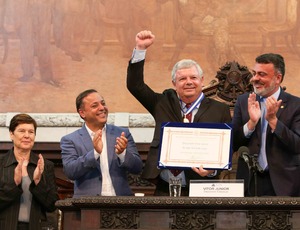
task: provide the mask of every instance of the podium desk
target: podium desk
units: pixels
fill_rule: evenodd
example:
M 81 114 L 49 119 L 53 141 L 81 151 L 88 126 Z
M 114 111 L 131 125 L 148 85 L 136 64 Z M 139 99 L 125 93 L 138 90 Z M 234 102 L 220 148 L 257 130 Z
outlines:
M 224 198 L 170 197 L 93 197 L 71 198 L 57 201 L 56 206 L 62 212 L 61 225 L 62 230 L 84 230 L 107 229 L 206 229 L 211 230 L 216 229 L 240 229 L 259 229 L 263 230 L 268 229 L 284 230 L 291 229 L 300 229 L 300 198 L 292 197 L 270 197 Z

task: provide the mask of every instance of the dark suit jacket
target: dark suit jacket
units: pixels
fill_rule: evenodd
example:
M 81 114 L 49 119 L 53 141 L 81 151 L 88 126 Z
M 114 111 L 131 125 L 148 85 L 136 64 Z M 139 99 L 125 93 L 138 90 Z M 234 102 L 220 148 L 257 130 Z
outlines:
M 29 228 L 31 230 L 41 230 L 41 221 L 46 219 L 46 211 L 51 212 L 55 210 L 55 203 L 58 199 L 57 191 L 54 172 L 54 164 L 44 158 L 45 164 L 44 171 L 42 175 L 42 178 L 38 185 L 35 185 L 33 181 L 33 173 L 37 165 L 38 158 L 32 151 L 30 154 L 30 160 L 27 168 L 29 176 L 32 181 L 29 189 L 32 194 L 32 201 L 30 213 Z M 17 228 L 18 219 L 20 203 L 20 198 L 22 194 L 22 190 L 21 185 L 17 186 L 14 181 L 14 170 L 18 163 L 17 163 L 12 149 L 6 154 L 0 158 L 0 229 L 11 230 L 16 230 Z
M 82 128 L 61 138 L 61 142 L 62 158 L 64 170 L 65 173 L 69 179 L 74 180 L 74 197 L 87 196 L 92 196 L 101 195 L 102 185 L 102 178 L 99 159 L 96 161 L 94 154 L 94 149 L 92 140 L 84 124 Z M 132 136 L 127 128 L 123 128 L 106 124 L 106 130 L 107 150 L 108 156 L 109 170 L 113 185 L 117 196 L 127 196 L 133 194 L 129 186 L 127 175 L 127 172 L 134 174 L 139 174 L 142 170 L 142 162 Z M 126 150 L 125 161 L 121 164 L 119 159 L 115 151 L 116 138 L 120 136 L 123 131 L 128 140 L 128 144 Z
M 281 196 L 300 196 L 300 182 L 299 178 L 300 172 L 300 98 L 296 97 L 281 90 L 279 97 L 282 101 L 281 106 L 277 113 L 278 122 L 275 130 L 272 134 L 269 125 L 267 129 L 266 152 L 270 176 L 276 195 Z M 249 93 L 239 96 L 235 106 L 233 122 L 233 128 L 234 132 L 233 137 L 234 150 L 236 151 L 241 146 L 248 146 L 250 154 L 259 154 L 261 142 L 261 131 L 260 122 L 259 122 L 250 138 L 245 138 L 243 131 L 244 124 L 249 120 L 248 108 L 248 99 Z M 237 178 L 241 179 L 246 179 L 245 184 L 246 186 L 248 183 L 248 166 L 239 158 L 237 174 Z M 244 191 L 247 192 L 247 186 Z
M 160 140 L 160 134 L 161 124 L 164 122 L 182 122 L 183 118 L 181 113 L 180 102 L 177 94 L 174 89 L 168 89 L 161 93 L 154 92 L 151 88 L 144 83 L 144 77 L 143 73 L 144 69 L 144 61 L 133 64 L 129 62 L 127 77 L 127 88 L 138 101 L 148 110 L 155 120 L 155 129 L 153 138 L 147 158 L 146 164 L 142 176 L 146 179 L 153 179 L 157 177 L 160 172 L 157 168 Z M 229 123 L 231 122 L 231 118 L 229 106 L 209 98 L 204 98 L 195 117 L 193 122 L 206 122 Z M 189 183 L 189 179 L 197 179 L 202 178 L 191 170 L 185 170 L 185 173 L 187 181 L 187 186 Z

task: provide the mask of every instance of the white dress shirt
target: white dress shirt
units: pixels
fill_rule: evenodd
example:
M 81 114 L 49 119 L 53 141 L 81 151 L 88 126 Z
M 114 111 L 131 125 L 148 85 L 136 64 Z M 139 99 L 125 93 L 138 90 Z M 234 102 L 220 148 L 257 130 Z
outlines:
M 106 126 L 104 126 L 102 130 L 102 136 L 103 148 L 101 154 L 97 153 L 97 152 L 95 149 L 94 152 L 95 157 L 97 160 L 100 156 L 100 165 L 102 176 L 102 187 L 101 196 L 116 196 L 116 195 L 112 182 L 109 171 L 108 158 L 107 148 L 106 135 Z M 93 141 L 94 132 L 93 132 L 86 126 L 87 129 Z

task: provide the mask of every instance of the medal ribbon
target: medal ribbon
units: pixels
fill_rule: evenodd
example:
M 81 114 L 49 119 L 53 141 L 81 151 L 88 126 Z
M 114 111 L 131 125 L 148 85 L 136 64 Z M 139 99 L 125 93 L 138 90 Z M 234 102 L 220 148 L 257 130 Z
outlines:
M 203 92 L 202 92 L 196 101 L 190 106 L 186 112 L 183 112 L 184 117 L 186 117 L 186 115 L 190 113 L 201 103 L 204 98 L 204 96 Z

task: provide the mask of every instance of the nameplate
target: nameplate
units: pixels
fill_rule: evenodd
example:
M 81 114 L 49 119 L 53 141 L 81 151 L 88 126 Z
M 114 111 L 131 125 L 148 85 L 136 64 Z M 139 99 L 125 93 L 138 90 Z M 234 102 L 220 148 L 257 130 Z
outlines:
M 244 197 L 244 180 L 190 180 L 189 198 L 190 197 Z

